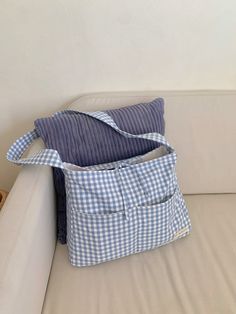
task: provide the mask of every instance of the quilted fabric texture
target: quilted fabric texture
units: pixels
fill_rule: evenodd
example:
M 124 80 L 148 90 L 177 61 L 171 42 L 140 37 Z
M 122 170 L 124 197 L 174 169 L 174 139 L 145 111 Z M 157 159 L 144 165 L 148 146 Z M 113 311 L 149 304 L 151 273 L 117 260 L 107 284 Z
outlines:
M 36 131 L 27 134 L 21 138 L 12 146 L 7 155 L 8 159 L 18 164 L 40 164 L 51 165 L 63 169 L 65 176 L 67 199 L 68 231 L 68 245 L 70 262 L 75 266 L 88 266 L 111 260 L 157 247 L 187 235 L 191 227 L 187 209 L 178 185 L 175 171 L 176 155 L 174 150 L 161 134 L 155 133 L 150 133 L 138 135 L 131 134 L 120 129 L 109 115 L 103 112 L 87 113 L 85 114 L 99 120 L 111 127 L 122 136 L 129 138 L 139 138 L 162 144 L 165 148 L 165 153 L 158 158 L 142 162 L 142 156 L 128 160 L 122 160 L 105 166 L 103 171 L 100 164 L 97 171 L 94 167 L 80 167 L 62 162 L 57 151 L 50 149 L 43 150 L 34 156 L 24 159 L 20 158 L 25 149 L 35 137 Z
M 101 122 L 86 115 L 79 114 L 76 112 L 70 111 L 63 114 L 57 114 L 51 117 L 39 119 L 35 121 L 35 128 L 37 133 L 43 140 L 47 148 L 54 149 L 59 152 L 62 161 L 82 166 L 86 166 L 99 164 L 128 158 L 145 153 L 159 146 L 157 143 L 143 140 L 144 139 L 135 139 L 125 138 L 108 126 Z M 119 128 L 133 134 L 137 134 L 151 132 L 157 132 L 164 135 L 164 99 L 158 98 L 149 103 L 143 104 L 139 104 L 118 109 L 106 111 L 115 121 Z M 63 173 L 60 169 L 54 168 L 53 170 L 55 187 L 57 200 L 57 230 L 58 238 L 61 243 L 66 243 L 67 228 L 66 219 L 66 197 L 64 177 Z

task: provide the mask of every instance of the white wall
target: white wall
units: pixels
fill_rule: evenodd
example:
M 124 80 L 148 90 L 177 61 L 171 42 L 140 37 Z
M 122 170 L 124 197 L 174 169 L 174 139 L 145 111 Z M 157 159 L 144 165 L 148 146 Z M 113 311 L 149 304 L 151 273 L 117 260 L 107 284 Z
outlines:
M 0 71 L 0 150 L 0 186 L 9 190 L 19 169 L 5 161 L 5 153 L 13 139 L 30 129 L 35 118 L 51 113 L 84 92 L 126 90 L 165 89 L 236 89 L 236 4 L 235 0 L 115 0 L 0 0 L 0 30 L 1 34 Z

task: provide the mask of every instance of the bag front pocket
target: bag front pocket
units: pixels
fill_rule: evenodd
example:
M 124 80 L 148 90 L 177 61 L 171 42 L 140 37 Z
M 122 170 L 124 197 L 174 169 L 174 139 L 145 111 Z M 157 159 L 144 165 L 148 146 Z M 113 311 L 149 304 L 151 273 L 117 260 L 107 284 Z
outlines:
M 164 202 L 152 205 L 142 206 L 137 207 L 138 225 L 138 251 L 142 251 L 154 248 L 162 245 L 169 242 L 172 238 L 175 231 L 174 222 L 176 214 L 176 200 L 179 195 L 178 188 L 174 194 L 170 197 Z
M 71 263 L 76 266 L 85 266 L 92 265 L 125 256 L 135 252 L 137 243 L 137 222 L 135 209 L 129 210 L 129 219 L 126 218 L 124 211 L 108 214 L 88 214 L 72 209 L 70 212 L 70 217 L 69 221 L 70 225 L 68 236 L 68 243 L 70 259 Z

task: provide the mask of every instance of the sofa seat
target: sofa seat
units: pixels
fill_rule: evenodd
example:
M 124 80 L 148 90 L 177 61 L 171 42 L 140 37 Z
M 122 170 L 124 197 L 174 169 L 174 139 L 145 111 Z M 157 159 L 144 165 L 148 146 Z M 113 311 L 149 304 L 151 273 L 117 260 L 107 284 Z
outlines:
M 225 314 L 236 313 L 236 247 L 235 243 L 236 235 L 236 194 L 218 194 L 216 195 L 189 195 L 185 197 L 190 214 L 192 229 L 191 235 L 161 248 L 90 267 L 78 268 L 71 266 L 68 260 L 67 246 L 57 244 L 43 309 L 43 314 L 152 314 L 212 314 Z

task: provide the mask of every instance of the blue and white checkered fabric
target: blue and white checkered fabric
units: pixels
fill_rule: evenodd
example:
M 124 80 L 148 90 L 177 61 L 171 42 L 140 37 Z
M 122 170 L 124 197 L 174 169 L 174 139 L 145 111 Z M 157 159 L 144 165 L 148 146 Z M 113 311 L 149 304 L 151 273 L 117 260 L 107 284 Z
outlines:
M 20 159 L 23 152 L 38 135 L 34 131 L 28 133 L 14 143 L 7 155 L 8 160 L 21 164 L 45 164 L 63 169 L 65 176 L 67 199 L 67 221 L 69 257 L 73 266 L 89 266 L 158 247 L 188 234 L 191 228 L 187 209 L 178 185 L 175 172 L 176 156 L 175 152 L 162 135 L 155 133 L 136 135 L 130 134 L 119 129 L 110 116 L 102 112 L 83 113 L 100 120 L 109 125 L 123 136 L 131 138 L 141 138 L 156 141 L 166 147 L 167 153 L 161 157 L 140 163 L 141 155 L 131 159 L 102 165 L 98 165 L 81 169 L 63 164 L 57 152 L 50 149 L 43 150 L 36 155 L 25 159 Z

